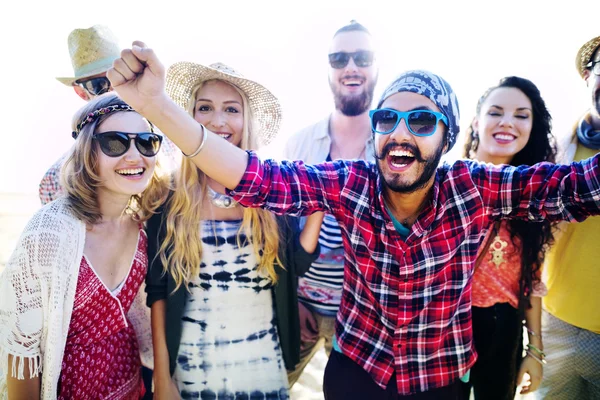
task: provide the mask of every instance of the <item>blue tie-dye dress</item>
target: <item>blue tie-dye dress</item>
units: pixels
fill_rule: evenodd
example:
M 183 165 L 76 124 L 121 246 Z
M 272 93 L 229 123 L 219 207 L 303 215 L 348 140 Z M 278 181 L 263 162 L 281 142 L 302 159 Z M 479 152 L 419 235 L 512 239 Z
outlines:
M 183 399 L 288 399 L 288 382 L 277 332 L 271 282 L 257 273 L 257 261 L 251 244 L 241 235 L 238 247 L 238 233 L 242 220 L 230 221 L 203 221 L 201 225 L 203 252 L 200 273 L 189 285 L 191 292 L 187 299 L 182 319 L 182 333 L 174 378 Z

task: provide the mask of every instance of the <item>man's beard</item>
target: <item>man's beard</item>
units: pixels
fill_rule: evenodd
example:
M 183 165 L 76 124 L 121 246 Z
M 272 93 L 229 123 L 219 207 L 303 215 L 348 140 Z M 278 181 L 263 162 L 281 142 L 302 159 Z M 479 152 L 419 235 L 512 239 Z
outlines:
M 417 147 L 407 143 L 400 145 L 393 143 L 388 143 L 382 151 L 381 155 L 375 154 L 377 169 L 384 185 L 394 192 L 406 194 L 412 193 L 426 186 L 430 179 L 435 174 L 440 162 L 444 149 L 444 144 L 442 144 L 431 158 L 425 159 L 421 155 L 420 151 Z M 412 152 L 415 158 L 415 162 L 424 163 L 425 165 L 422 173 L 414 182 L 409 184 L 399 182 L 395 179 L 400 177 L 398 176 L 393 177 L 391 181 L 387 181 L 384 176 L 381 166 L 381 162 L 386 162 L 387 154 L 393 149 L 397 149 L 398 148 L 403 148 Z
M 375 79 L 373 82 L 369 82 L 362 93 L 351 95 L 342 95 L 334 83 L 330 81 L 330 87 L 334 96 L 335 108 L 347 116 L 353 117 L 361 114 L 368 110 L 372 102 L 375 84 Z M 344 77 L 344 79 L 351 78 L 353 77 Z

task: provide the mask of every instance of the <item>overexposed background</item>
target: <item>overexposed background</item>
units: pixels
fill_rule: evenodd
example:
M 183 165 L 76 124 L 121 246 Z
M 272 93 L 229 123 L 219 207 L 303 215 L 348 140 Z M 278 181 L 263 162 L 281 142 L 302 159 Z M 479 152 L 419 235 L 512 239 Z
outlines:
M 107 24 L 120 40 L 121 47 L 129 46 L 133 40 L 142 40 L 155 49 L 165 65 L 184 60 L 207 64 L 222 61 L 268 87 L 281 101 L 285 116 L 280 135 L 269 151 L 276 155 L 287 137 L 297 130 L 326 116 L 334 106 L 327 80 L 327 52 L 331 37 L 338 28 L 355 19 L 367 27 L 377 41 L 380 72 L 375 98 L 395 76 L 406 69 L 421 68 L 440 74 L 452 85 L 459 99 L 463 131 L 473 116 L 478 97 L 503 76 L 517 75 L 531 79 L 540 89 L 554 118 L 555 135 L 562 136 L 590 104 L 584 84 L 575 70 L 575 55 L 580 45 L 600 32 L 592 19 L 597 11 L 597 0 L 554 2 L 539 0 L 474 1 L 458 0 L 371 1 L 305 0 L 298 2 L 243 0 L 89 2 L 91 1 L 11 2 L 10 12 L 5 6 L 0 22 L 2 95 L 0 101 L 2 124 L 0 152 L 0 268 L 12 250 L 16 238 L 28 217 L 39 206 L 37 191 L 39 180 L 50 165 L 72 145 L 70 122 L 73 114 L 84 104 L 71 89 L 54 80 L 55 76 L 73 76 L 67 46 L 67 35 L 75 28 L 87 28 L 95 24 Z M 303 379 L 307 386 L 295 386 L 295 399 L 323 398 L 319 392 L 324 356 L 320 354 Z M 456 157 L 460 141 L 450 157 Z
M 411 1 L 322 1 L 306 0 L 299 2 L 267 1 L 135 1 L 123 2 L 39 1 L 11 3 L 11 12 L 4 12 L 0 29 L 2 56 L 0 73 L 3 78 L 2 115 L 2 144 L 0 148 L 0 192 L 34 193 L 43 172 L 71 146 L 70 121 L 75 111 L 84 104 L 72 90 L 55 80 L 55 76 L 72 76 L 66 36 L 75 28 L 86 28 L 99 23 L 109 25 L 125 47 L 138 38 L 153 47 L 166 65 L 184 60 L 208 64 L 218 61 L 225 62 L 268 87 L 282 101 L 284 120 L 279 141 L 274 144 L 274 151 L 293 132 L 324 117 L 332 108 L 332 97 L 327 81 L 327 50 L 333 32 L 353 18 L 369 28 L 378 43 L 380 72 L 376 95 L 401 71 L 413 68 L 424 68 L 440 74 L 453 86 L 461 105 L 463 130 L 473 115 L 476 101 L 483 91 L 504 76 L 514 74 L 529 78 L 538 85 L 552 112 L 557 133 L 566 131 L 588 104 L 584 85 L 574 68 L 575 55 L 580 45 L 600 32 L 594 24 L 585 22 L 586 13 L 594 12 L 592 0 L 553 3 L 541 0 L 492 2 L 427 0 Z

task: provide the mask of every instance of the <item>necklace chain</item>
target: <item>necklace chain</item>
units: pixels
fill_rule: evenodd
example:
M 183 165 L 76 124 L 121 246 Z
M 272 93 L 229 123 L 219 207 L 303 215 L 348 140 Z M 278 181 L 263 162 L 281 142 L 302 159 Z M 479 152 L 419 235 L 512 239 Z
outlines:
M 232 197 L 224 194 L 219 193 L 215 191 L 209 186 L 207 186 L 208 191 L 211 202 L 215 207 L 221 208 L 228 209 L 236 207 L 238 204 Z

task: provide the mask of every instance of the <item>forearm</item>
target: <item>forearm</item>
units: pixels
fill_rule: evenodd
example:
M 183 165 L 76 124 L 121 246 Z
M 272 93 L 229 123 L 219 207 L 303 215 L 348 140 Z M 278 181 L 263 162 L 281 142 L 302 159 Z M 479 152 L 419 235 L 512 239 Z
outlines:
M 11 372 L 13 368 L 13 364 L 15 361 L 13 356 L 9 354 L 8 365 L 8 373 L 6 370 L 7 376 L 7 384 L 8 398 L 11 400 L 33 400 L 40 399 L 41 381 L 41 375 L 29 379 L 30 375 L 29 364 L 28 360 L 23 360 L 24 366 L 24 379 L 18 379 L 12 376 Z
M 247 167 L 247 155 L 245 151 L 233 145 L 207 130 L 206 140 L 199 154 L 191 159 L 193 163 L 207 175 L 230 189 L 234 189 L 239 183 Z M 143 114 L 186 154 L 193 154 L 201 144 L 203 139 L 202 126 L 185 111 L 168 98 L 165 94 L 161 99 L 144 108 Z
M 308 253 L 313 253 L 316 249 L 318 244 L 318 240 L 324 215 L 324 212 L 317 212 L 307 217 L 305 225 L 301 233 L 300 234 L 299 241 L 304 250 Z
M 543 352 L 543 345 L 541 325 L 542 302 L 541 297 L 531 297 L 530 300 L 531 304 L 531 308 L 525 309 L 525 314 L 526 326 L 528 334 L 529 342 L 531 344 Z
M 162 381 L 171 379 L 170 372 L 169 352 L 168 352 L 166 340 L 166 300 L 159 300 L 154 302 L 151 308 L 152 339 L 154 355 L 154 375 L 155 385 L 158 385 Z

